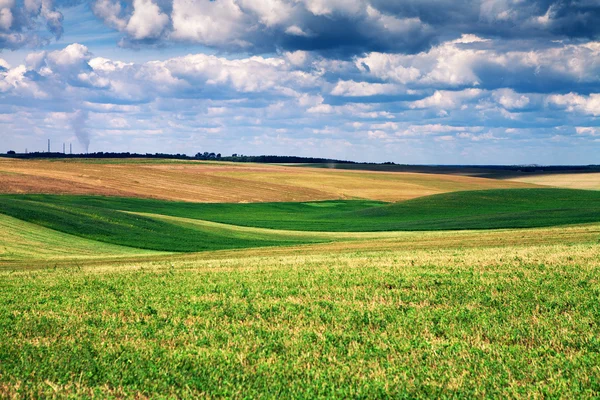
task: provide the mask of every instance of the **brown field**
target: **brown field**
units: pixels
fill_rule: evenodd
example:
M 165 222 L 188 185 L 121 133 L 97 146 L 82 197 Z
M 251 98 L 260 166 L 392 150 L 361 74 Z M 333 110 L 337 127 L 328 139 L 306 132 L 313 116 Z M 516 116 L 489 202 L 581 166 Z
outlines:
M 511 178 L 509 181 L 533 184 L 575 189 L 583 189 L 600 190 L 600 173 L 565 173 L 563 174 L 544 174 L 515 178 Z
M 140 162 L 108 160 L 99 161 L 81 160 L 57 161 L 0 159 L 0 193 L 27 193 L 101 195 L 138 197 L 197 202 L 253 202 L 322 200 L 359 198 L 386 201 L 400 201 L 422 196 L 453 191 L 505 188 L 533 187 L 533 183 L 505 181 L 465 176 L 391 172 L 348 171 L 293 167 L 273 165 L 199 162 Z

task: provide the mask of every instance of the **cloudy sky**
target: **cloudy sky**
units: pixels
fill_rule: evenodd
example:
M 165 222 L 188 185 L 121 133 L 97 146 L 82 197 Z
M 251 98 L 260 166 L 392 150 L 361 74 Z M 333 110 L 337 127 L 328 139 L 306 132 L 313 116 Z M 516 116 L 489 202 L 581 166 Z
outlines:
M 205 152 L 315 156 L 366 161 L 430 164 L 600 164 L 600 0 L 51 0 L 0 0 L 0 151 L 43 151 L 49 138 L 55 151 L 72 142 L 74 150 L 188 153 Z

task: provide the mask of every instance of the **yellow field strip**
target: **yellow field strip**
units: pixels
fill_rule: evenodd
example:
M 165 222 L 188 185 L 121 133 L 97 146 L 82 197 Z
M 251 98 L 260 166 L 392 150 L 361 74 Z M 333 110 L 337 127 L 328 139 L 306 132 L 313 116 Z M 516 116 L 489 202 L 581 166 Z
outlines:
M 532 184 L 551 186 L 574 189 L 583 189 L 600 190 L 600 173 L 569 173 L 567 174 L 549 174 L 537 175 L 508 179 L 511 181 Z
M 196 202 L 259 202 L 352 199 L 359 198 L 394 202 L 444 192 L 506 188 L 533 187 L 533 184 L 463 176 L 390 172 L 348 171 L 312 168 L 290 167 L 278 165 L 202 162 L 146 163 L 118 162 L 96 163 L 83 160 L 56 161 L 0 159 L 0 193 L 32 193 L 96 195 L 137 197 Z

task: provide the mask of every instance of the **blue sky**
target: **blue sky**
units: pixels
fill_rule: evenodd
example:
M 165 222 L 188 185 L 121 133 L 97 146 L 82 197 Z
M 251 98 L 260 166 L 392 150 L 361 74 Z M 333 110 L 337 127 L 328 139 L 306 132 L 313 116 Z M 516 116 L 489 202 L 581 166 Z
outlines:
M 367 161 L 430 164 L 600 164 L 600 3 L 595 0 L 407 0 L 402 2 L 386 0 L 167 0 L 0 0 L 0 151 L 43 151 L 51 138 L 55 151 L 72 142 L 75 150 L 188 153 L 205 152 L 315 156 Z

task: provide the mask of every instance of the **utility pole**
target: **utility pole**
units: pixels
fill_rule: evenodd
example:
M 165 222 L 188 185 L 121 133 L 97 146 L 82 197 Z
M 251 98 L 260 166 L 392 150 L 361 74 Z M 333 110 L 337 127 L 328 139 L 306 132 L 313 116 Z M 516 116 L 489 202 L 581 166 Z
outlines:
M 50 143 L 50 139 L 48 139 L 48 153 L 50 153 L 51 148 L 50 145 L 51 147 Z
M 74 154 L 72 152 L 72 143 L 70 143 L 70 155 Z
M 66 146 L 64 142 L 63 145 L 63 154 L 66 154 Z

